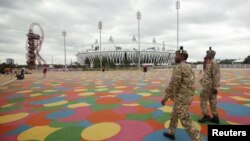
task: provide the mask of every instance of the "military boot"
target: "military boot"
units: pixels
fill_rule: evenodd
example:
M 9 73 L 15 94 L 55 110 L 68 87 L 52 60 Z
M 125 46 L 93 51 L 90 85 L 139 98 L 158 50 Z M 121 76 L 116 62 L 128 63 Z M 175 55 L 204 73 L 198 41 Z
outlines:
M 174 134 L 170 134 L 166 132 L 164 132 L 163 135 L 168 138 L 172 140 L 175 140 L 175 135 Z
M 200 119 L 199 118 L 198 122 L 203 123 L 208 122 L 206 121 L 211 121 L 211 117 L 209 115 L 205 115 Z
M 220 121 L 218 116 L 213 116 L 213 119 L 212 117 L 211 122 L 218 124 L 220 124 Z

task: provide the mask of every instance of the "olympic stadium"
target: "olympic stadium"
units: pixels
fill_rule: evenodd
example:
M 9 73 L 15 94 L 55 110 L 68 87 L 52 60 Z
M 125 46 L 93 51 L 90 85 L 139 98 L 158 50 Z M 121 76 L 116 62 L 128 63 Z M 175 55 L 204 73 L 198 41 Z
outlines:
M 174 59 L 175 46 L 173 45 L 163 43 L 165 42 L 159 43 L 156 42 L 155 38 L 153 38 L 152 42 L 140 42 L 140 51 L 138 47 L 138 42 L 135 37 L 136 36 L 133 36 L 131 41 L 125 42 L 115 42 L 112 36 L 111 35 L 108 42 L 102 42 L 100 48 L 100 42 L 99 44 L 97 40 L 92 44 L 90 44 L 82 46 L 81 51 L 78 51 L 76 55 L 77 60 L 80 64 L 84 65 L 89 64 L 91 68 L 92 66 L 93 68 L 94 62 L 100 62 L 100 60 L 109 64 L 113 64 L 116 66 L 127 64 L 131 66 L 136 65 L 139 61 L 143 66 L 143 64 L 152 65 L 168 65 L 172 63 L 173 63 Z

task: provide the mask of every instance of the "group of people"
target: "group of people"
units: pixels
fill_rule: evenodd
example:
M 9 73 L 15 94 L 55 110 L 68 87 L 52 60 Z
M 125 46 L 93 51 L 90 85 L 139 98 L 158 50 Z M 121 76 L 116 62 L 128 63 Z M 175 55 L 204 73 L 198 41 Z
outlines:
M 14 71 L 12 68 L 5 68 L 4 71 L 4 75 L 5 77 L 10 76 L 11 79 L 15 77 L 20 80 L 23 79 L 24 79 L 24 75 L 25 71 L 23 67 L 19 72 L 18 74 L 18 70 L 15 69 Z
M 13 75 L 13 71 L 12 68 L 4 68 L 3 72 L 5 77 L 10 76 L 11 76 L 12 79 Z M 0 74 L 1 76 L 2 71 Z
M 179 48 L 181 49 L 176 51 L 176 55 L 175 60 L 176 64 L 177 64 L 173 71 L 173 75 L 172 76 L 169 84 L 165 91 L 165 95 L 161 102 L 162 105 L 165 105 L 165 102 L 169 99 L 174 101 L 173 111 L 172 111 L 170 123 L 167 132 L 162 133 L 164 136 L 172 140 L 175 140 L 175 133 L 178 123 L 178 119 L 180 119 L 182 125 L 186 130 L 189 135 L 193 141 L 204 141 L 197 129 L 192 122 L 191 118 L 188 111 L 193 99 L 193 97 L 195 94 L 195 90 L 194 86 L 195 80 L 195 74 L 190 65 L 186 63 L 188 57 L 188 53 L 184 50 L 182 46 Z M 218 64 L 214 59 L 216 52 L 210 47 L 206 54 L 204 58 L 203 71 L 203 78 L 199 81 L 202 87 L 200 98 L 200 104 L 203 116 L 197 121 L 201 123 L 212 122 L 218 124 L 220 123 L 216 105 L 217 103 L 217 95 L 219 86 L 220 78 L 220 69 Z M 207 104 L 209 101 L 210 108 L 212 113 L 212 117 L 210 117 Z

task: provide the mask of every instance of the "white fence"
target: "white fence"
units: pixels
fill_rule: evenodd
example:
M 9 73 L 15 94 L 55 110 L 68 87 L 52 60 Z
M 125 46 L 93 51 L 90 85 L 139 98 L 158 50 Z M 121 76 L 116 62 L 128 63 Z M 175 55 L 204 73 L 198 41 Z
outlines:
M 220 64 L 220 68 L 223 69 L 250 69 L 250 64 Z M 168 65 L 166 66 L 155 66 L 152 68 L 157 69 L 170 69 L 174 68 L 174 65 Z M 199 70 L 203 68 L 201 64 L 199 65 L 192 65 L 191 64 L 192 68 L 196 69 L 200 69 Z

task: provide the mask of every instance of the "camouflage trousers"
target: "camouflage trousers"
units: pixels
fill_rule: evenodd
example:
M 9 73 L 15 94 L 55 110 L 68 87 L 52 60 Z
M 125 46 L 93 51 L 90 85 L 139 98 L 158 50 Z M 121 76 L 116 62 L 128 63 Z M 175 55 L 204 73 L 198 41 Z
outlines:
M 200 98 L 200 104 L 203 116 L 204 115 L 209 115 L 209 112 L 207 103 L 209 102 L 210 109 L 212 113 L 213 116 L 218 116 L 217 107 L 216 108 L 217 102 L 217 94 L 213 94 L 213 89 L 209 88 L 203 87 L 201 91 Z
M 171 116 L 171 119 L 168 130 L 168 133 L 173 134 L 175 133 L 178 123 L 178 119 L 180 119 L 182 125 L 185 129 L 186 131 L 192 139 L 194 141 L 203 141 L 203 140 L 199 132 L 196 128 L 192 122 L 191 118 L 188 111 L 189 111 L 189 105 L 179 104 L 181 103 L 175 103 L 173 109 Z

